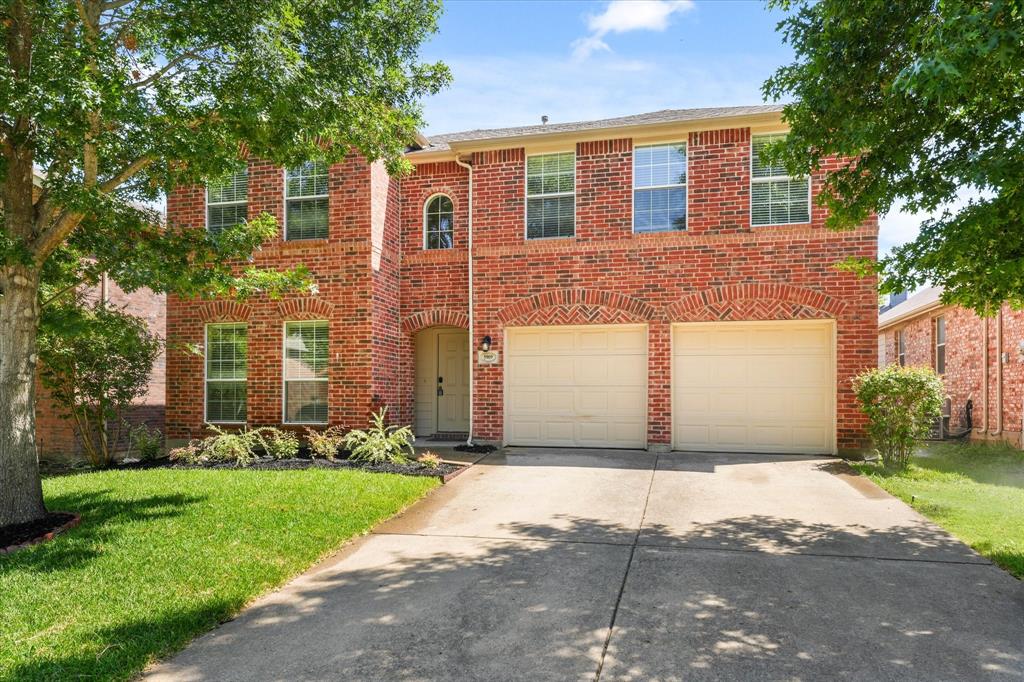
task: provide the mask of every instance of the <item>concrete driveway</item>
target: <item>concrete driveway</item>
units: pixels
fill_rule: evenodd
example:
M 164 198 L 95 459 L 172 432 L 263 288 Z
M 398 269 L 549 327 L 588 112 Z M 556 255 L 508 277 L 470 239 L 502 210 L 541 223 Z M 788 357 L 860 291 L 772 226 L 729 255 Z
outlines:
M 197 641 L 175 658 L 149 672 L 152 680 L 583 680 L 816 679 L 844 677 L 867 680 L 1024 679 L 1024 586 L 861 477 L 849 476 L 833 460 L 798 457 L 521 449 L 493 455 L 405 513 Z

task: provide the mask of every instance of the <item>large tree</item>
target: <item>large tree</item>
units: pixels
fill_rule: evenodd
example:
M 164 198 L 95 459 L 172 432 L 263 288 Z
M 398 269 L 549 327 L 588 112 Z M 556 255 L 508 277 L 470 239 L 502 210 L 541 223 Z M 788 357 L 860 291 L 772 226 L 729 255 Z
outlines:
M 793 172 L 816 167 L 829 155 L 844 155 L 856 161 L 829 174 L 821 198 L 831 210 L 829 226 L 842 229 L 857 225 L 873 212 L 883 213 L 894 207 L 937 215 L 922 223 L 919 236 L 876 262 L 849 265 L 881 273 L 883 292 L 907 289 L 929 282 L 945 287 L 944 300 L 988 313 L 1003 302 L 1024 306 L 1024 2 L 1016 0 L 773 0 L 768 4 L 789 12 L 779 27 L 795 51 L 795 62 L 779 69 L 764 87 L 766 97 L 794 99 L 783 111 L 792 133 L 776 152 Z
M 278 229 L 268 215 L 214 236 L 191 226 L 155 224 L 150 206 L 175 184 L 204 182 L 224 176 L 247 154 L 285 164 L 316 156 L 334 161 L 354 149 L 370 159 L 384 159 L 394 171 L 402 166 L 401 153 L 421 122 L 418 100 L 446 84 L 445 66 L 420 62 L 418 47 L 436 28 L 437 0 L 248 0 L 241 2 L 202 0 L 0 0 L 0 30 L 4 60 L 0 67 L 0 526 L 32 520 L 45 514 L 38 475 L 33 406 L 37 359 L 37 333 L 43 307 L 68 289 L 107 272 L 127 290 L 142 286 L 187 295 L 240 295 L 275 292 L 309 283 L 304 272 L 240 271 L 229 264 L 248 255 Z

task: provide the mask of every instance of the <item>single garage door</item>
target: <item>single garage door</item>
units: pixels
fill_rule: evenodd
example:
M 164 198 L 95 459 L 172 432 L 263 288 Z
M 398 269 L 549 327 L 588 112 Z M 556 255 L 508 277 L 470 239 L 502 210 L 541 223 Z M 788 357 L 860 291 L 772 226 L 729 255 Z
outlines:
M 647 331 L 644 325 L 508 328 L 505 374 L 505 440 L 511 445 L 586 447 L 640 448 L 646 447 L 647 366 Z
M 833 321 L 782 321 L 776 322 L 678 324 L 673 326 L 673 437 L 675 449 L 744 452 L 834 454 L 835 386 Z

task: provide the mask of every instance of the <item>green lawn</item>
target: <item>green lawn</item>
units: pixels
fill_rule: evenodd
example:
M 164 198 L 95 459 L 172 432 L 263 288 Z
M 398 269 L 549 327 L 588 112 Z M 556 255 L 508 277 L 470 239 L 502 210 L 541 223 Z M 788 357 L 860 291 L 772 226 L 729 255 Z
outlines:
M 928 456 L 916 457 L 910 469 L 902 473 L 890 472 L 871 464 L 856 464 L 857 468 L 889 492 L 898 497 L 967 543 L 977 551 L 1019 578 L 1024 578 L 1024 453 L 1016 449 L 1000 445 L 965 445 L 944 444 L 929 447 Z
M 90 473 L 50 478 L 43 483 L 49 509 L 82 513 L 82 525 L 50 542 L 0 558 L 0 680 L 128 679 L 148 663 L 182 648 L 190 639 L 230 617 L 258 595 L 278 586 L 345 542 L 421 497 L 438 483 L 433 478 L 332 470 L 282 471 L 219 470 L 213 471 L 155 469 Z

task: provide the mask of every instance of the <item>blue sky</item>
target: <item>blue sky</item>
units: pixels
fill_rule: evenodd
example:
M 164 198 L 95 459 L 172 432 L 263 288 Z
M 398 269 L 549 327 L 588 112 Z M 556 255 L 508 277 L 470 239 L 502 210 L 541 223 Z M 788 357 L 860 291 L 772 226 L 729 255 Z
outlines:
M 539 124 L 542 114 L 557 122 L 602 118 L 666 109 L 762 103 L 761 85 L 777 68 L 793 59 L 791 51 L 774 28 L 783 15 L 768 11 L 760 0 L 691 1 L 685 0 L 544 1 L 540 0 L 503 1 L 447 0 L 437 35 L 422 50 L 426 60 L 442 59 L 453 70 L 453 86 L 423 103 L 428 135 L 469 129 Z M 895 213 L 881 218 L 880 251 L 913 237 L 921 217 Z

